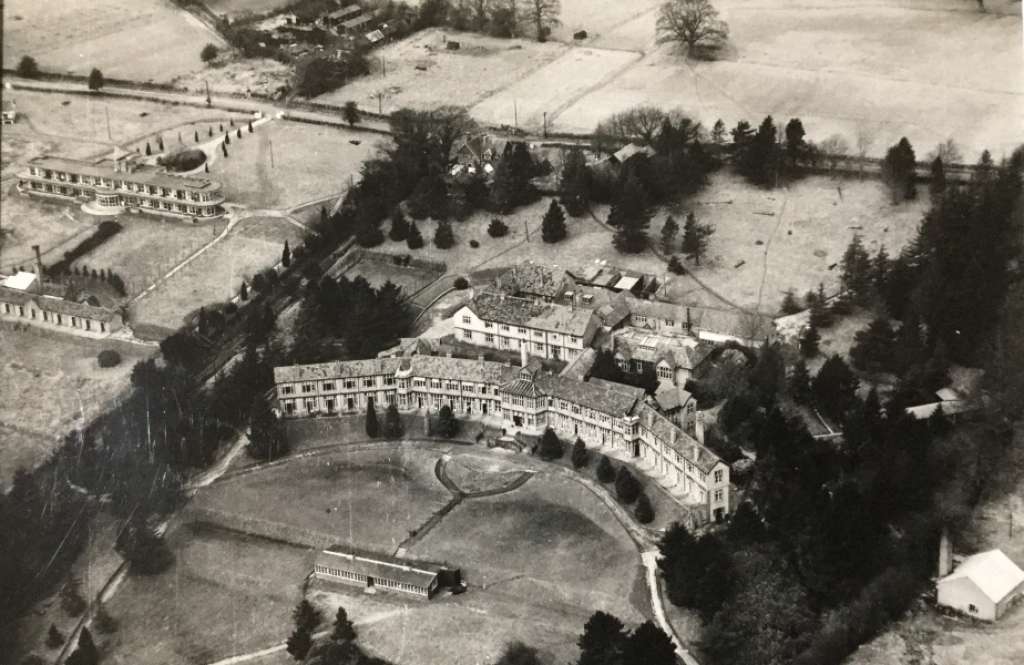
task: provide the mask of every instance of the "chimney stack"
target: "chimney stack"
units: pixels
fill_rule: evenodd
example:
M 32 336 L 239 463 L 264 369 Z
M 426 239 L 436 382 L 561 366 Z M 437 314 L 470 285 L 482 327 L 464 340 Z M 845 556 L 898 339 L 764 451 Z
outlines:
M 529 358 L 529 353 L 527 348 L 528 342 L 526 341 L 521 341 L 520 344 L 521 366 L 525 368 L 527 366 Z
M 947 528 L 943 527 L 940 538 L 938 562 L 938 568 L 937 572 L 939 578 L 949 575 L 952 570 L 952 551 Z
M 39 245 L 33 245 L 32 250 L 34 251 L 35 259 L 36 287 L 36 292 L 42 294 L 43 270 L 43 266 L 41 258 L 40 247 Z

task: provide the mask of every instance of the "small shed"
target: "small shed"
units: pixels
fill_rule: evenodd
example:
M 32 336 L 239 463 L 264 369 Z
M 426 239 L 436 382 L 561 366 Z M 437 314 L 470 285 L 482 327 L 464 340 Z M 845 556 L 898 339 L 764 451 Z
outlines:
M 990 621 L 998 620 L 1010 606 L 1024 597 L 1024 572 L 1000 550 L 995 549 L 973 555 L 964 560 L 954 571 L 937 582 L 937 601 L 939 605 L 951 608 L 975 618 Z

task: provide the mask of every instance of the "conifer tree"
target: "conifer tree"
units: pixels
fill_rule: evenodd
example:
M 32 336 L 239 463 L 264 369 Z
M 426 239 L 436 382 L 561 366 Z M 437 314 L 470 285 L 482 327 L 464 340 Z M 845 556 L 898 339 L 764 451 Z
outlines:
M 158 135 L 157 139 L 157 143 L 159 151 L 162 152 L 165 150 L 164 142 L 162 138 L 162 135 Z
M 352 622 L 348 617 L 347 613 L 344 607 L 339 606 L 335 619 L 331 639 L 337 642 L 346 642 L 355 640 L 357 636 L 356 631 Z
M 694 214 L 691 211 L 687 216 L 684 227 L 682 246 L 682 252 L 686 255 L 698 265 L 700 265 L 701 259 L 706 253 L 710 237 L 714 232 L 714 227 L 708 224 L 702 224 L 697 222 Z
M 641 491 L 636 503 L 634 510 L 634 515 L 639 523 L 644 524 L 648 524 L 653 521 L 655 516 L 653 507 L 648 496 L 645 492 Z
M 152 150 L 149 142 L 147 141 L 145 145 L 145 155 L 148 156 L 152 155 Z
M 563 455 L 563 449 L 561 441 L 552 429 L 548 426 L 545 430 L 541 438 L 539 446 L 539 454 L 542 459 L 549 460 L 560 459 Z
M 792 399 L 799 404 L 806 404 L 810 400 L 811 394 L 810 375 L 805 360 L 801 357 L 796 362 L 790 375 L 788 382 L 788 391 Z
M 608 224 L 617 229 L 613 239 L 613 243 L 617 250 L 623 253 L 639 253 L 647 247 L 648 240 L 646 232 L 650 222 L 650 215 L 647 207 L 646 196 L 638 180 L 635 175 L 630 174 L 625 181 L 608 217 Z
M 661 249 L 663 253 L 667 255 L 673 253 L 675 244 L 679 230 L 678 224 L 672 215 L 669 215 L 664 222 L 661 233 Z
M 889 187 L 894 205 L 905 200 L 916 198 L 915 180 L 916 176 L 916 158 L 914 150 L 907 138 L 903 136 L 897 144 L 889 148 L 882 164 L 882 177 Z
M 65 637 L 57 627 L 52 622 L 47 635 L 47 639 L 46 643 L 49 648 L 54 649 L 61 647 L 64 643 Z
M 285 433 L 277 417 L 271 409 L 264 395 L 258 394 L 254 399 L 250 409 L 249 422 L 249 443 L 247 449 L 254 458 L 264 461 L 270 461 L 287 454 L 289 446 Z
M 244 280 L 241 284 L 239 292 L 239 297 L 242 302 L 247 301 L 249 296 L 249 289 L 247 284 Z
M 388 405 L 385 415 L 383 429 L 384 436 L 390 439 L 394 439 L 402 436 L 404 428 L 396 403 L 393 402 Z
M 198 130 L 195 130 L 194 133 L 194 141 L 197 143 L 201 142 L 200 141 Z
M 809 358 L 817 355 L 819 351 L 820 334 L 812 316 L 808 325 L 801 334 L 799 341 L 800 351 L 803 356 Z
M 369 438 L 376 438 L 380 433 L 380 428 L 374 403 L 373 397 L 369 396 L 367 399 L 367 404 L 365 418 L 365 432 Z
M 451 225 L 448 221 L 444 220 L 438 222 L 437 228 L 435 232 L 433 243 L 438 249 L 449 249 L 455 245 L 455 239 Z
M 719 146 L 723 145 L 725 142 L 725 135 L 726 131 L 724 123 L 720 117 L 714 124 L 711 133 L 711 139 L 713 144 Z
M 855 302 L 864 303 L 871 295 L 871 260 L 862 242 L 860 235 L 855 233 L 843 255 L 841 262 L 841 280 L 844 287 L 849 293 Z
M 607 456 L 601 454 L 596 473 L 598 480 L 603 483 L 608 483 L 616 479 L 616 474 L 615 470 Z
M 421 248 L 424 246 L 424 240 L 415 221 L 410 222 L 408 235 L 406 239 L 407 247 L 413 250 Z
M 390 217 L 391 224 L 388 236 L 392 241 L 400 242 L 408 238 L 410 231 L 409 225 L 400 207 L 396 206 L 393 210 Z
M 546 243 L 555 243 L 565 239 L 567 232 L 565 221 L 565 215 L 556 200 L 552 199 L 549 207 L 542 221 L 542 240 Z
M 290 267 L 291 261 L 291 253 L 288 240 L 285 240 L 282 252 L 281 261 L 283 267 L 286 268 Z
M 789 315 L 794 314 L 799 312 L 803 309 L 797 301 L 794 290 L 791 288 L 786 291 L 784 297 L 781 307 L 782 314 Z
M 587 465 L 589 455 L 585 443 L 581 438 L 577 438 L 573 446 L 571 454 L 571 461 L 574 468 L 579 469 Z
M 567 153 L 563 169 L 561 179 L 560 195 L 561 201 L 569 215 L 576 217 L 583 215 L 589 203 L 590 193 L 590 175 L 583 152 L 578 148 L 573 148 Z

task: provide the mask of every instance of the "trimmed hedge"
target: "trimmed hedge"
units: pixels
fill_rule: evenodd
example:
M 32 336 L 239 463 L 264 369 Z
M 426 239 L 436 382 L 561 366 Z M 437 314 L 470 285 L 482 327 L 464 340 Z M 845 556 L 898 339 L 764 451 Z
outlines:
M 69 272 L 71 264 L 79 258 L 94 250 L 122 230 L 122 226 L 117 222 L 108 220 L 100 223 L 96 230 L 89 236 L 69 251 L 64 252 L 62 260 L 55 263 L 46 271 L 51 274 L 58 275 Z
M 99 366 L 105 368 L 114 367 L 121 363 L 121 356 L 117 351 L 110 349 L 104 349 L 98 354 L 97 358 Z
M 194 170 L 205 163 L 207 159 L 205 153 L 199 149 L 187 149 L 172 154 L 166 157 L 160 157 L 157 162 L 172 172 L 186 172 Z

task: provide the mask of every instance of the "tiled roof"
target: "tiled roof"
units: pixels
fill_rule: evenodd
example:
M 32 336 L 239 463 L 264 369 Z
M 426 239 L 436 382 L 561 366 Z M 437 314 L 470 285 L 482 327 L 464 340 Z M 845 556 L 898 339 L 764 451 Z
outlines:
M 518 378 L 502 386 L 501 390 L 511 395 L 532 398 L 540 397 L 543 394 L 538 387 L 536 382 L 532 380 L 523 378 Z
M 690 393 L 684 389 L 670 383 L 662 383 L 659 387 L 655 395 L 655 399 L 660 407 L 663 411 L 670 411 L 681 407 L 687 403 L 692 397 Z
M 397 358 L 375 358 L 364 360 L 335 361 L 313 364 L 275 367 L 274 372 L 275 383 L 308 381 L 394 374 L 399 368 L 403 359 Z
M 741 339 L 762 340 L 772 334 L 774 326 L 771 318 L 763 315 L 735 310 L 730 310 L 687 306 L 685 310 L 693 329 L 735 337 Z
M 680 453 L 681 456 L 698 466 L 703 472 L 710 472 L 721 459 L 710 450 L 691 437 L 651 406 L 647 404 L 642 404 L 637 413 L 640 419 L 640 426 L 648 429 L 658 438 L 664 441 L 667 446 Z
M 582 337 L 586 335 L 591 327 L 593 316 L 592 310 L 547 303 L 539 303 L 526 299 L 485 292 L 477 295 L 467 305 L 477 316 L 484 320 Z
M 644 389 L 611 382 L 583 382 L 556 375 L 540 374 L 536 380 L 542 391 L 552 397 L 569 401 L 611 416 L 620 417 L 630 414 L 637 402 L 643 399 Z
M 535 295 L 550 298 L 562 298 L 567 291 L 573 291 L 575 284 L 568 274 L 563 270 L 531 262 L 526 262 L 509 268 L 495 279 L 495 286 L 500 292 L 513 295 L 520 293 Z
M 520 368 L 492 361 L 434 356 L 417 355 L 407 358 L 402 370 L 408 369 L 412 376 L 427 378 L 450 379 L 499 385 L 512 380 L 517 376 Z
M 368 553 L 342 546 L 333 546 L 318 553 L 316 564 L 348 571 L 379 579 L 383 579 L 416 586 L 426 589 L 443 569 L 441 565 L 424 562 L 407 560 L 381 554 Z
M 17 305 L 23 305 L 33 301 L 40 310 L 71 316 L 86 318 L 98 321 L 109 322 L 117 316 L 117 312 L 109 309 L 46 295 L 41 296 L 29 291 L 18 290 L 0 286 L 0 302 L 5 302 Z
M 708 355 L 712 349 L 709 345 L 687 336 L 658 334 L 651 331 L 631 328 L 614 333 L 615 351 L 621 354 L 624 359 L 636 359 L 656 364 L 664 359 L 673 367 L 692 369 L 698 366 Z

